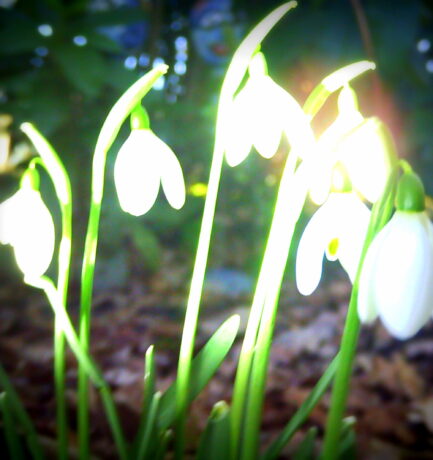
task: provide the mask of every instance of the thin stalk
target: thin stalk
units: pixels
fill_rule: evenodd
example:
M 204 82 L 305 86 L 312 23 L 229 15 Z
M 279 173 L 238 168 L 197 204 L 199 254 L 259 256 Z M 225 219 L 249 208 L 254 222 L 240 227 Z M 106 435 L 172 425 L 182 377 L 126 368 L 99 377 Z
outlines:
M 24 453 L 16 430 L 16 426 L 13 419 L 13 415 L 10 407 L 8 398 L 7 393 L 4 392 L 0 394 L 0 411 L 3 415 L 3 419 L 4 431 L 9 453 L 12 460 L 24 460 Z
M 123 434 L 113 398 L 109 387 L 105 381 L 102 374 L 93 360 L 82 346 L 69 317 L 59 294 L 51 280 L 45 277 L 38 279 L 25 279 L 26 283 L 32 286 L 42 289 L 45 293 L 56 317 L 57 317 L 67 341 L 78 361 L 99 392 L 106 412 L 120 459 L 125 460 L 128 458 L 128 454 L 126 442 Z M 79 456 L 83 458 L 81 451 Z
M 72 228 L 72 195 L 69 177 L 64 166 L 55 150 L 35 127 L 29 123 L 24 123 L 21 127 L 22 131 L 27 135 L 34 145 L 42 160 L 40 164 L 44 167 L 53 183 L 60 207 L 62 232 L 58 255 L 58 276 L 57 289 L 62 299 L 63 305 L 67 306 L 67 300 L 69 280 L 71 256 Z M 56 403 L 56 413 L 58 456 L 60 460 L 65 460 L 68 455 L 68 433 L 67 408 L 65 385 L 66 377 L 65 348 L 65 339 L 61 325 L 56 316 L 54 330 L 54 372 Z
M 308 175 L 314 156 L 314 136 L 309 126 L 305 126 L 305 137 L 299 138 L 293 133 L 286 133 L 293 145 L 283 172 L 277 197 L 275 209 L 259 275 L 240 355 L 236 376 L 233 394 L 231 415 L 232 421 L 232 459 L 238 459 L 240 454 L 240 444 L 251 443 L 253 439 L 247 440 L 241 434 L 244 426 L 249 425 L 244 419 L 245 411 L 250 402 L 248 391 L 253 360 L 257 349 L 257 339 L 265 305 L 269 315 L 264 322 L 270 327 L 269 322 L 276 311 L 276 301 L 279 292 L 294 229 L 303 207 L 308 185 Z M 294 115 L 300 119 L 304 115 L 300 107 L 293 106 Z M 294 173 L 297 161 L 301 152 L 307 157 Z M 258 387 L 254 390 L 255 394 L 260 391 Z M 273 327 L 268 332 L 272 336 Z
M 238 48 L 233 57 L 226 74 L 222 87 L 219 101 L 216 128 L 215 142 L 211 166 L 206 199 L 204 207 L 203 216 L 187 305 L 181 343 L 178 365 L 178 371 L 176 387 L 176 431 L 175 454 L 177 459 L 181 459 L 183 455 L 185 442 L 185 419 L 188 400 L 188 390 L 190 381 L 191 365 L 197 327 L 200 303 L 209 250 L 213 222 L 224 156 L 224 123 L 234 95 L 240 84 L 247 70 L 249 62 L 256 49 L 278 20 L 282 18 L 287 11 L 296 6 L 296 2 L 288 2 L 273 11 L 251 31 Z
M 90 343 L 91 306 L 96 253 L 97 249 L 99 225 L 104 187 L 105 166 L 107 154 L 119 131 L 125 119 L 151 88 L 157 79 L 167 71 L 167 66 L 163 65 L 156 67 L 131 86 L 118 100 L 111 109 L 101 129 L 96 145 L 93 159 L 90 212 L 86 236 L 81 277 L 80 322 L 80 340 L 83 350 L 87 353 Z M 80 364 L 78 371 L 78 432 L 80 455 L 84 458 L 89 458 L 89 423 L 88 414 L 89 410 L 88 387 L 87 377 L 85 368 Z
M 339 442 L 340 440 L 342 418 L 344 414 L 349 387 L 349 383 L 360 330 L 360 323 L 357 311 L 358 282 L 353 285 L 347 317 L 340 348 L 340 363 L 335 377 L 331 400 L 331 404 L 327 422 L 323 456 L 325 460 L 329 460 L 337 458 Z
M 246 458 L 250 455 L 256 455 L 254 445 L 257 440 L 264 394 L 267 365 L 273 332 L 279 292 L 293 232 L 306 196 L 306 187 L 309 182 L 309 171 L 314 165 L 314 136 L 305 128 L 304 132 L 308 136 L 299 138 L 296 127 L 289 126 L 286 134 L 294 150 L 306 158 L 292 178 L 291 191 L 282 194 L 281 190 L 288 185 L 283 183 L 291 174 L 283 173 L 276 207 L 254 297 L 239 361 L 235 384 L 232 406 L 232 435 L 233 445 L 232 458 L 237 459 L 239 454 L 238 439 L 243 443 L 246 451 L 241 454 Z M 365 71 L 374 67 L 372 63 L 361 61 L 338 70 L 323 80 L 314 90 L 304 105 L 302 114 L 295 112 L 299 109 L 293 106 L 293 120 L 300 120 L 306 115 L 308 120 L 312 119 L 330 95 L 348 81 L 356 77 Z M 291 203 L 289 210 L 284 211 L 284 200 Z M 291 216 L 288 222 L 284 223 L 287 212 Z M 243 422 L 245 431 L 240 437 Z M 244 389 L 250 387 L 251 395 Z M 296 161 L 296 155 L 292 154 L 293 161 Z M 246 410 L 246 421 L 242 420 Z M 280 193 L 285 199 L 280 200 Z M 292 202 L 294 196 L 298 201 Z M 304 152 L 311 152 L 307 156 Z M 254 371 L 252 369 L 254 358 Z
M 367 250 L 374 237 L 390 218 L 392 212 L 399 168 L 402 164 L 397 164 L 389 177 L 385 188 L 380 198 L 374 205 L 372 209 L 369 226 L 363 247 L 351 295 L 349 306 L 339 352 L 339 365 L 335 376 L 331 399 L 331 404 L 326 426 L 323 451 L 323 460 L 331 460 L 337 458 L 342 426 L 342 421 L 346 405 L 349 386 L 360 328 L 360 323 L 357 310 L 359 279 Z
M 45 458 L 43 451 L 40 444 L 38 436 L 32 421 L 29 416 L 12 384 L 3 367 L 0 364 L 0 386 L 8 396 L 9 403 L 14 414 L 26 433 L 28 447 L 34 460 L 44 460 Z
M 263 263 L 269 267 L 258 281 L 266 287 L 266 294 L 263 305 L 257 337 L 255 341 L 254 349 L 250 351 L 250 372 L 244 377 L 248 390 L 247 397 L 249 402 L 245 405 L 244 430 L 241 439 L 241 458 L 250 460 L 257 456 L 258 439 L 269 355 L 278 303 L 278 298 L 294 230 L 302 210 L 307 191 L 306 169 L 301 167 L 295 172 L 297 156 L 293 151 L 289 156 L 284 170 L 278 195 Z

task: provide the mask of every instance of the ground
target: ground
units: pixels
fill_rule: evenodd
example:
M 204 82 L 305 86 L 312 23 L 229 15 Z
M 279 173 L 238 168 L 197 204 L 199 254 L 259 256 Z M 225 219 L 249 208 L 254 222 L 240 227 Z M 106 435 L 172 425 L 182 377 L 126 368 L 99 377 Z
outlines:
M 355 416 L 358 453 L 360 459 L 433 459 L 433 328 L 431 324 L 409 341 L 396 341 L 378 324 L 362 330 L 348 404 L 347 414 Z M 112 388 L 126 434 L 131 439 L 137 426 L 142 390 L 144 353 L 150 344 L 155 344 L 158 381 L 158 388 L 163 391 L 174 380 L 186 293 L 179 287 L 187 284 L 186 280 L 172 284 L 167 281 L 170 277 L 161 274 L 145 279 L 134 276 L 128 286 L 95 294 L 92 321 L 92 352 Z M 284 284 L 272 350 L 262 428 L 262 442 L 265 447 L 279 432 L 306 397 L 337 351 L 347 309 L 351 285 L 342 275 L 327 281 L 310 297 L 301 297 L 291 282 Z M 54 458 L 55 412 L 52 378 L 52 313 L 40 292 L 15 284 L 7 284 L 0 287 L 0 348 L 1 360 L 34 421 L 50 457 Z M 242 330 L 235 345 L 214 378 L 192 406 L 188 433 L 192 452 L 212 406 L 218 400 L 230 400 L 237 356 L 241 344 Z M 223 320 L 235 312 L 241 315 L 243 329 L 248 312 L 249 295 L 218 295 L 212 291 L 204 296 L 197 344 L 200 348 Z M 115 459 L 111 437 L 96 391 L 91 392 L 92 449 L 96 459 Z M 327 394 L 281 457 L 288 460 L 308 428 L 314 425 L 319 428 L 319 448 L 329 402 Z M 76 445 L 75 415 L 76 361 L 69 352 L 67 378 L 72 454 Z M 72 291 L 70 312 L 73 319 L 77 318 L 77 294 Z

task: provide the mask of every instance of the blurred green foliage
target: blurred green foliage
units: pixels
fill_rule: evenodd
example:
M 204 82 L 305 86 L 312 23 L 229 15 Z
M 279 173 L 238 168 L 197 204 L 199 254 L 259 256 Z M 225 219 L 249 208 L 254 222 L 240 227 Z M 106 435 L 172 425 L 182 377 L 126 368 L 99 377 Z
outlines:
M 8 9 L 0 8 L 0 112 L 12 114 L 15 121 L 12 131 L 15 141 L 22 140 L 16 129 L 22 121 L 33 121 L 56 147 L 70 172 L 75 195 L 78 235 L 82 238 L 87 215 L 92 150 L 100 127 L 108 110 L 125 88 L 147 69 L 127 70 L 123 64 L 127 51 L 99 31 L 102 27 L 146 21 L 161 23 L 137 53 L 144 52 L 154 57 L 158 48 L 171 49 L 177 32 L 171 28 L 173 17 L 183 17 L 186 22 L 194 1 L 176 2 L 142 1 L 137 8 L 116 8 L 102 12 L 91 12 L 87 0 L 19 0 Z M 428 193 L 433 195 L 433 73 L 427 71 L 428 66 L 433 67 L 433 50 L 421 52 L 416 48 L 420 39 L 428 39 L 433 46 L 433 5 L 430 1 L 318 0 L 301 0 L 298 7 L 286 17 L 265 42 L 263 49 L 268 59 L 271 76 L 302 103 L 313 86 L 334 69 L 360 59 L 371 58 L 377 63 L 377 72 L 363 77 L 354 84 L 360 95 L 361 109 L 365 115 L 379 115 L 390 127 L 397 141 L 400 155 L 410 158 L 425 180 Z M 276 160 L 267 163 L 252 155 L 244 165 L 236 169 L 225 168 L 216 222 L 213 263 L 244 267 L 255 272 L 262 253 L 284 155 L 281 151 Z M 182 79 L 182 92 L 174 103 L 165 92 L 152 91 L 145 100 L 154 131 L 174 149 L 183 165 L 187 185 L 207 181 L 212 149 L 217 99 L 223 73 L 200 61 L 190 42 L 188 72 Z M 125 218 L 121 214 L 112 184 L 113 155 L 108 160 L 107 191 L 104 206 L 107 239 L 102 235 L 101 246 L 120 251 L 129 239 L 143 255 L 143 265 L 157 270 L 162 245 L 179 244 L 191 257 L 194 252 L 203 203 L 203 197 L 189 196 L 183 212 L 175 213 L 161 199 L 151 212 L 138 221 L 143 228 L 135 226 L 128 235 L 114 231 Z M 233 0 L 235 17 L 245 17 L 246 31 L 281 1 Z M 320 131 L 335 113 L 331 107 L 316 127 Z M 50 24 L 54 33 L 45 37 L 37 30 L 41 24 Z M 77 36 L 86 36 L 86 46 L 77 46 L 72 40 Z M 115 152 L 128 134 L 125 127 L 114 147 Z M 367 31 L 359 27 L 359 14 L 366 20 Z M 181 33 L 189 37 L 190 30 L 186 26 Z M 366 43 L 365 32 L 372 43 Z

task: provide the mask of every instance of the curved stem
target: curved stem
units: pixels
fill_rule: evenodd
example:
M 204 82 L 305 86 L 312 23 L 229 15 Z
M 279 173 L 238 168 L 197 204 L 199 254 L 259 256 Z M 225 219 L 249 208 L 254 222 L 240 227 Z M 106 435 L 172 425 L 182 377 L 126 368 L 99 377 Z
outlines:
M 240 45 L 234 55 L 228 69 L 222 86 L 218 110 L 215 141 L 207 193 L 204 209 L 196 257 L 193 271 L 184 324 L 178 364 L 178 373 L 176 387 L 176 459 L 182 458 L 184 449 L 185 417 L 188 400 L 188 391 L 190 380 L 191 365 L 197 327 L 200 303 L 208 255 L 213 222 L 224 156 L 224 124 L 232 99 L 244 76 L 251 58 L 257 47 L 279 19 L 289 10 L 295 6 L 297 2 L 288 2 L 276 9 L 255 27 Z
M 29 167 L 34 167 L 38 164 L 44 167 L 53 183 L 60 207 L 62 232 L 58 255 L 58 276 L 57 289 L 62 299 L 63 305 L 67 306 L 67 300 L 69 280 L 71 256 L 72 228 L 72 195 L 69 177 L 60 158 L 54 149 L 36 128 L 31 123 L 24 123 L 21 127 L 22 131 L 30 138 L 41 158 L 34 158 L 30 163 Z M 54 372 L 56 399 L 56 412 L 59 458 L 63 460 L 67 458 L 68 442 L 67 405 L 65 387 L 66 368 L 65 357 L 65 338 L 56 315 L 54 331 Z
M 93 360 L 82 346 L 63 303 L 60 294 L 50 279 L 43 277 L 39 279 L 26 279 L 27 284 L 42 289 L 45 293 L 56 317 L 56 319 L 64 334 L 68 343 L 79 363 L 98 390 L 102 399 L 118 452 L 120 459 L 125 460 L 128 458 L 128 454 L 127 447 L 110 389 L 105 381 L 101 372 Z M 82 451 L 79 456 L 83 459 Z
M 80 341 L 84 351 L 88 352 L 90 339 L 90 326 L 93 283 L 101 208 L 104 189 L 104 181 L 106 158 L 108 152 L 118 133 L 123 122 L 134 108 L 151 88 L 157 79 L 167 71 L 167 66 L 163 65 L 156 67 L 131 86 L 118 100 L 110 111 L 101 129 L 97 142 L 93 159 L 91 197 L 90 212 L 86 236 L 81 279 L 80 322 Z M 78 430 L 80 454 L 84 458 L 89 458 L 88 384 L 85 368 L 80 364 L 78 372 Z
M 250 370 L 246 376 L 239 380 L 238 385 L 245 384 L 248 389 L 248 402 L 244 408 L 243 433 L 241 439 L 241 459 L 247 460 L 256 458 L 258 450 L 258 438 L 267 372 L 267 367 L 278 303 L 278 299 L 287 259 L 295 227 L 301 213 L 307 192 L 307 186 L 306 167 L 301 167 L 295 172 L 297 157 L 293 151 L 289 156 L 283 174 L 275 208 L 274 216 L 265 253 L 263 265 L 267 266 L 258 282 L 265 286 L 266 294 L 262 302 L 262 310 L 259 320 L 259 325 L 251 323 L 256 332 L 257 336 L 254 341 L 254 348 L 250 349 Z
M 374 237 L 386 223 L 389 219 L 392 213 L 399 170 L 399 165 L 397 164 L 390 175 L 383 193 L 379 200 L 375 203 L 372 209 L 369 226 L 363 247 L 351 295 L 348 312 L 341 342 L 339 354 L 339 364 L 334 381 L 331 399 L 331 404 L 326 426 L 323 453 L 323 460 L 332 460 L 337 458 L 339 444 L 341 433 L 342 419 L 344 414 L 355 353 L 359 335 L 360 325 L 357 309 L 359 280 L 364 260 L 369 246 Z

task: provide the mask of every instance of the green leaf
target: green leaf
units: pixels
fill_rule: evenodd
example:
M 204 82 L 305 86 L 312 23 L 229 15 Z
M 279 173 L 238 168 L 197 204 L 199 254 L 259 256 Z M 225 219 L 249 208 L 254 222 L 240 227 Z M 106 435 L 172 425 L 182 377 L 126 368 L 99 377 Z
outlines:
M 230 420 L 229 415 L 230 411 L 228 406 L 225 401 L 219 401 L 214 405 L 205 429 L 202 434 L 196 457 L 196 460 L 217 460 L 230 458 Z
M 131 238 L 134 248 L 137 250 L 145 268 L 155 272 L 160 265 L 161 259 L 161 250 L 159 241 L 154 232 L 144 225 L 142 221 L 141 222 L 134 219 L 128 228 L 127 231 Z
M 338 366 L 339 355 L 337 355 L 330 364 L 309 395 L 291 419 L 277 439 L 272 443 L 261 457 L 261 460 L 273 460 L 277 458 L 281 451 L 299 428 L 305 421 L 311 412 L 322 397 L 332 380 Z
M 114 10 L 101 11 L 88 14 L 82 19 L 76 22 L 76 26 L 88 26 L 97 27 L 121 25 L 128 24 L 140 21 L 146 20 L 147 16 L 143 10 L 139 8 L 134 8 L 127 7 L 123 8 L 118 8 Z
M 95 50 L 87 46 L 83 47 L 78 47 L 72 44 L 68 44 L 58 42 L 51 48 L 53 57 L 60 67 L 65 76 L 73 86 L 88 96 L 94 97 L 98 95 L 107 77 L 105 62 L 101 54 Z
M 24 53 L 33 51 L 37 47 L 43 45 L 46 40 L 39 34 L 38 34 L 36 25 L 30 21 L 24 21 L 24 20 L 11 22 L 0 31 L 0 55 L 11 55 Z
M 16 460 L 20 460 L 24 459 L 24 454 L 23 449 L 18 436 L 16 429 L 17 428 L 14 422 L 7 394 L 4 392 L 0 394 L 0 410 L 2 414 L 2 419 L 4 427 L 5 436 L 8 449 L 11 459 Z
M 314 460 L 314 443 L 317 436 L 318 431 L 316 427 L 311 427 L 308 431 L 305 437 L 298 447 L 296 452 L 293 457 L 293 460 Z
M 92 47 L 100 51 L 112 53 L 120 53 L 123 51 L 121 45 L 112 39 L 89 28 L 87 29 L 80 30 L 80 33 L 86 37 L 88 41 L 88 46 Z
M 146 429 L 146 424 L 149 414 L 151 405 L 155 392 L 155 370 L 154 347 L 152 344 L 147 350 L 145 355 L 144 382 L 144 391 L 143 402 L 140 416 L 139 427 L 133 444 L 131 457 L 136 458 L 139 450 L 140 442 L 144 437 Z
M 155 437 L 156 420 L 161 397 L 161 393 L 158 392 L 153 395 L 149 408 L 149 413 L 147 414 L 145 428 L 142 437 L 138 439 L 138 447 L 137 454 L 136 458 L 139 460 L 149 458 L 155 444 Z
M 42 460 L 45 458 L 36 432 L 34 426 L 23 405 L 18 395 L 12 385 L 3 367 L 0 364 L 0 386 L 7 394 L 10 407 L 16 418 L 22 426 L 25 432 L 29 449 L 34 460 Z
M 347 417 L 342 421 L 341 440 L 339 446 L 338 460 L 349 460 L 357 458 L 356 451 L 356 438 L 355 434 L 354 427 L 356 421 L 355 417 Z
M 192 363 L 190 385 L 188 399 L 190 404 L 203 389 L 214 374 L 224 359 L 231 347 L 236 337 L 239 328 L 240 318 L 238 315 L 233 315 L 221 325 L 194 359 Z M 174 422 L 175 416 L 176 384 L 175 380 L 163 395 L 161 401 L 158 417 L 158 425 L 160 429 L 166 429 Z

